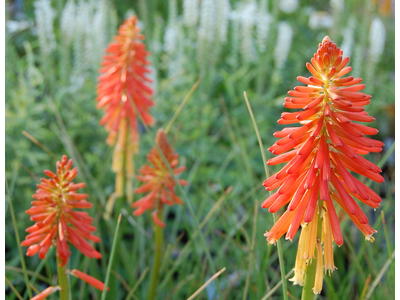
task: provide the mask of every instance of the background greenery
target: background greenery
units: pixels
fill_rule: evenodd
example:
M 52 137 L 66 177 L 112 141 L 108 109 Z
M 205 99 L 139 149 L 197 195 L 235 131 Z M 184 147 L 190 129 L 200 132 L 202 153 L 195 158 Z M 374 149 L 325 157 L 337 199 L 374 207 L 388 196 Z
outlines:
M 297 85 L 296 76 L 309 76 L 304 64 L 310 59 L 326 34 L 339 45 L 350 40 L 352 75 L 364 78 L 365 91 L 374 97 L 366 111 L 377 119 L 371 126 L 380 130 L 377 138 L 388 144 L 382 153 L 367 156 L 374 163 L 382 162 L 385 184 L 372 184 L 373 189 L 381 194 L 383 201 L 378 211 L 362 205 L 373 227 L 378 231 L 374 244 L 364 241 L 364 237 L 339 209 L 345 244 L 339 249 L 335 248 L 335 264 L 339 269 L 325 279 L 321 299 L 394 299 L 394 264 L 390 264 L 390 253 L 394 248 L 394 154 L 387 153 L 394 140 L 394 12 L 389 1 L 302 1 L 293 12 L 289 8 L 298 1 L 229 1 L 214 1 L 203 0 L 196 6 L 199 14 L 185 15 L 184 6 L 197 1 L 117 1 L 99 0 L 51 1 L 50 11 L 44 0 L 7 2 L 6 55 L 6 179 L 11 192 L 5 202 L 6 276 L 22 296 L 27 297 L 8 199 L 13 201 L 19 235 L 24 239 L 26 228 L 32 224 L 25 212 L 30 206 L 31 197 L 44 169 L 54 170 L 56 159 L 23 135 L 25 130 L 60 159 L 62 154 L 72 157 L 79 170 L 78 180 L 88 183 L 85 189 L 94 205 L 90 213 L 94 216 L 98 235 L 103 239 L 98 248 L 104 257 L 100 260 L 88 259 L 73 249 L 70 264 L 71 269 L 78 268 L 104 281 L 113 238 L 118 240 L 106 299 L 124 299 L 134 287 L 132 299 L 142 299 L 146 296 L 150 278 L 148 270 L 152 262 L 152 222 L 149 214 L 134 218 L 130 206 L 121 198 L 110 221 L 105 221 L 102 216 L 105 201 L 113 190 L 114 176 L 110 169 L 112 152 L 105 143 L 107 132 L 97 123 L 103 114 L 95 108 L 97 72 L 104 48 L 127 16 L 134 13 L 139 17 L 153 65 L 153 73 L 156 105 L 151 111 L 157 121 L 150 134 L 142 130 L 140 154 L 134 159 L 137 168 L 145 163 L 145 155 L 153 145 L 156 128 L 166 126 L 177 108 L 196 80 L 201 77 L 201 82 L 170 132 L 169 137 L 187 170 L 181 177 L 191 182 L 185 192 L 196 213 L 191 215 L 186 204 L 167 208 L 164 212 L 166 240 L 157 299 L 186 299 L 217 271 L 226 266 L 225 271 L 199 295 L 199 299 L 260 299 L 269 294 L 270 299 L 281 299 L 280 276 L 276 246 L 268 246 L 263 235 L 272 225 L 272 215 L 259 206 L 268 195 L 262 186 L 265 175 L 257 139 L 242 95 L 246 90 L 266 149 L 274 143 L 273 133 L 281 127 L 276 122 L 284 108 L 282 104 L 287 91 Z M 41 290 L 56 282 L 56 266 L 54 250 L 44 262 L 37 257 L 24 257 L 35 289 Z M 71 277 L 73 299 L 100 299 L 100 292 Z M 293 268 L 297 247 L 297 238 L 292 242 L 282 240 L 286 274 Z M 385 35 L 383 54 L 379 55 L 379 41 L 383 31 L 370 37 L 371 21 L 377 17 L 383 22 Z M 292 38 L 282 37 L 279 44 L 279 28 L 282 20 L 292 28 Z M 289 299 L 300 299 L 301 287 L 288 285 Z M 211 259 L 207 258 L 194 218 L 200 223 Z M 123 215 L 118 236 L 114 236 L 118 211 Z M 16 299 L 16 295 L 7 283 L 6 294 L 8 299 Z M 315 26 L 310 20 L 319 16 L 326 17 L 320 25 Z M 386 220 L 387 237 L 384 233 L 383 212 Z M 289 45 L 288 56 L 284 58 L 285 46 Z M 271 173 L 280 167 L 273 166 Z

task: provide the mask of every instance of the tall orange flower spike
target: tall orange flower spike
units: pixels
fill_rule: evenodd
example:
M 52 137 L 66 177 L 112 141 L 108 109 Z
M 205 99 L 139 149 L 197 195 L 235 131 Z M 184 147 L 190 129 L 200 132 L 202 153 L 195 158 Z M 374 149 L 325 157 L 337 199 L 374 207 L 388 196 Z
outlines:
M 108 145 L 115 145 L 112 166 L 112 170 L 117 174 L 115 190 L 115 194 L 110 198 L 112 203 L 117 196 L 123 196 L 124 172 L 126 177 L 126 192 L 128 200 L 132 200 L 131 180 L 134 176 L 133 155 L 139 150 L 138 118 L 137 113 L 138 111 L 145 125 L 153 125 L 155 121 L 148 111 L 154 104 L 150 98 L 153 92 L 149 85 L 151 81 L 145 74 L 150 72 L 148 67 L 150 63 L 146 58 L 149 54 L 146 50 L 143 41 L 144 37 L 137 25 L 137 16 L 131 16 L 120 27 L 117 35 L 107 48 L 100 70 L 99 82 L 97 92 L 97 108 L 105 110 L 105 114 L 100 121 L 100 125 L 104 125 L 109 134 L 107 141 Z
M 365 112 L 364 106 L 370 103 L 370 96 L 360 92 L 364 87 L 360 78 L 342 77 L 351 71 L 351 67 L 347 66 L 350 57 L 343 58 L 343 51 L 332 42 L 329 37 L 325 37 L 307 67 L 313 76 L 308 78 L 300 76 L 296 79 L 308 86 L 299 86 L 288 92 L 290 97 L 285 98 L 284 106 L 291 109 L 303 109 L 293 113 L 283 112 L 279 124 L 289 124 L 300 123 L 302 127 L 287 127 L 275 133 L 274 137 L 281 138 L 268 150 L 279 156 L 268 160 L 269 165 L 287 163 L 281 170 L 266 180 L 263 184 L 268 191 L 279 189 L 263 202 L 262 207 L 269 208 L 270 213 L 276 213 L 283 205 L 289 204 L 285 212 L 271 229 L 265 235 L 269 243 L 274 243 L 286 233 L 286 239 L 292 240 L 300 226 L 302 227 L 295 269 L 294 284 L 303 285 L 306 266 L 313 259 L 317 259 L 317 271 L 314 293 L 320 293 L 322 288 L 323 270 L 334 271 L 332 238 L 340 247 L 343 243 L 339 222 L 334 205 L 334 201 L 339 204 L 365 236 L 367 240 L 374 241 L 373 235 L 376 231 L 369 226 L 367 218 L 355 199 L 375 209 L 380 206 L 381 198 L 375 192 L 353 176 L 352 172 L 365 176 L 377 182 L 384 182 L 380 168 L 367 160 L 362 156 L 372 152 L 381 152 L 384 143 L 364 136 L 378 134 L 376 129 L 353 122 L 371 122 L 376 120 Z
M 49 248 L 53 245 L 57 247 L 57 255 L 60 260 L 60 265 L 64 266 L 67 262 L 71 253 L 68 246 L 68 241 L 72 244 L 85 255 L 91 258 L 101 258 L 101 255 L 87 240 L 100 243 L 101 239 L 91 233 L 97 229 L 91 225 L 93 219 L 85 212 L 73 210 L 91 208 L 92 204 L 86 201 L 88 194 L 78 194 L 77 191 L 85 186 L 85 183 L 72 183 L 78 172 L 76 168 L 71 169 L 73 162 L 64 155 L 61 160 L 56 163 L 57 173 L 47 170 L 43 171 L 50 179 L 41 178 L 41 183 L 37 185 L 38 189 L 33 196 L 32 207 L 25 212 L 32 217 L 29 218 L 36 223 L 25 231 L 29 233 L 20 245 L 29 247 L 27 250 L 27 255 L 32 256 L 39 252 L 39 258 L 44 259 Z
M 133 215 L 137 216 L 142 214 L 147 210 L 153 210 L 153 219 L 156 224 L 165 228 L 165 224 L 159 219 L 158 214 L 161 210 L 164 204 L 173 205 L 174 203 L 181 204 L 182 202 L 175 192 L 175 182 L 168 168 L 156 147 L 154 147 L 147 156 L 148 160 L 152 166 L 148 165 L 142 166 L 139 171 L 140 175 L 136 176 L 138 180 L 144 182 L 142 186 L 136 189 L 134 193 L 148 193 L 148 194 L 132 204 L 132 208 L 137 208 Z M 178 167 L 179 162 L 178 159 L 179 155 L 175 153 L 168 141 L 166 135 L 162 129 L 159 129 L 156 136 L 156 142 L 169 164 L 175 175 L 182 173 L 187 168 L 184 166 Z M 179 178 L 178 183 L 183 186 L 188 184 L 188 182 Z

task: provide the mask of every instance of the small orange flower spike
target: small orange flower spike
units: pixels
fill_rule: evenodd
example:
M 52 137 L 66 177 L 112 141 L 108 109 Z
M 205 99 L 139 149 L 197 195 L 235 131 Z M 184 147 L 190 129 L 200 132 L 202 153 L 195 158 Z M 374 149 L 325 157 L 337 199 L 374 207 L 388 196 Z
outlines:
M 146 50 L 143 42 L 144 36 L 140 34 L 136 16 L 131 16 L 120 27 L 117 35 L 107 48 L 100 70 L 99 82 L 97 92 L 97 108 L 105 110 L 105 114 L 100 121 L 100 125 L 104 125 L 109 134 L 107 141 L 109 145 L 115 145 L 112 167 L 113 171 L 117 174 L 115 192 L 114 197 L 123 196 L 124 172 L 127 179 L 132 179 L 134 175 L 133 155 L 139 150 L 138 120 L 137 111 L 146 125 L 153 125 L 155 121 L 148 111 L 154 104 L 150 98 L 153 92 L 149 85 L 151 81 L 145 74 L 150 72 L 148 67 L 150 63 L 146 58 L 149 54 Z M 127 180 L 126 187 L 128 201 L 132 199 L 131 182 Z
M 152 215 L 155 223 L 161 227 L 165 227 L 165 225 L 158 217 L 158 212 L 164 204 L 173 205 L 174 203 L 181 204 L 182 202 L 175 192 L 175 182 L 167 166 L 164 162 L 157 148 L 155 146 L 147 156 L 148 160 L 152 166 L 146 165 L 142 166 L 139 171 L 140 175 L 136 176 L 138 180 L 144 182 L 142 186 L 136 189 L 135 193 L 148 193 L 148 194 L 132 204 L 132 207 L 137 209 L 134 213 L 135 216 L 141 215 L 147 210 L 154 210 Z M 182 173 L 186 169 L 184 166 L 178 167 L 178 159 L 179 155 L 174 152 L 167 139 L 166 135 L 162 129 L 159 129 L 156 137 L 156 142 L 164 155 L 175 175 Z M 178 181 L 180 185 L 188 185 L 187 181 L 180 179 Z
M 97 289 L 101 291 L 105 290 L 104 289 L 105 284 L 99 280 L 93 277 L 78 270 L 74 269 L 70 271 L 67 272 L 70 274 L 82 280 L 91 285 Z M 107 291 L 109 291 L 109 287 L 107 287 Z
M 38 189 L 33 196 L 32 207 L 25 212 L 31 216 L 31 221 L 37 222 L 32 226 L 25 230 L 29 233 L 21 244 L 23 246 L 28 246 L 27 255 L 32 256 L 39 252 L 39 258 L 44 259 L 49 248 L 53 245 L 57 247 L 57 254 L 61 262 L 61 267 L 66 264 L 71 254 L 68 247 L 67 240 L 71 243 L 80 251 L 88 257 L 101 258 L 101 254 L 93 248 L 91 244 L 85 239 L 99 243 L 101 239 L 91 233 L 97 229 L 91 225 L 92 219 L 86 212 L 74 211 L 75 208 L 80 209 L 91 208 L 93 205 L 85 200 L 88 196 L 87 194 L 78 194 L 77 191 L 86 185 L 83 183 L 72 183 L 78 172 L 76 168 L 71 169 L 73 161 L 64 155 L 61 160 L 56 163 L 57 170 L 55 174 L 49 170 L 43 171 L 50 179 L 41 178 L 41 183 L 37 185 Z
M 57 292 L 57 291 L 61 290 L 61 287 L 59 286 L 51 286 L 43 290 L 43 291 L 32 298 L 30 299 L 33 300 L 43 300 L 45 299 L 53 293 Z
M 371 122 L 375 120 L 366 113 L 364 107 L 370 103 L 371 96 L 360 92 L 364 87 L 360 78 L 342 77 L 351 71 L 351 67 L 347 66 L 350 57 L 343 58 L 343 51 L 332 42 L 329 37 L 325 37 L 307 67 L 313 76 L 308 78 L 300 76 L 296 79 L 308 86 L 299 86 L 288 92 L 290 97 L 285 98 L 284 106 L 291 109 L 303 109 L 293 113 L 283 112 L 279 124 L 290 124 L 301 123 L 301 127 L 287 127 L 273 135 L 280 139 L 268 150 L 279 156 L 268 160 L 269 165 L 287 163 L 281 170 L 262 183 L 268 191 L 279 189 L 263 202 L 262 207 L 267 208 L 273 214 L 288 203 L 287 210 L 265 235 L 269 243 L 274 243 L 286 233 L 286 239 L 292 240 L 300 226 L 303 226 L 299 243 L 300 255 L 296 258 L 295 276 L 292 280 L 296 284 L 302 285 L 305 265 L 308 261 L 315 258 L 314 253 L 317 247 L 318 282 L 314 288 L 314 292 L 319 293 L 322 286 L 322 243 L 324 244 L 325 270 L 334 271 L 334 267 L 331 241 L 334 240 L 339 247 L 344 243 L 333 201 L 339 204 L 365 236 L 367 240 L 375 240 L 372 236 L 376 231 L 368 225 L 368 219 L 354 198 L 373 208 L 378 208 L 382 199 L 374 191 L 353 176 L 352 172 L 365 176 L 377 182 L 384 182 L 380 168 L 367 160 L 362 156 L 372 152 L 376 153 L 382 151 L 383 143 L 365 136 L 378 134 L 378 130 L 352 121 Z M 317 226 L 319 218 L 323 218 L 322 226 Z M 322 231 L 321 236 L 317 236 L 317 231 Z

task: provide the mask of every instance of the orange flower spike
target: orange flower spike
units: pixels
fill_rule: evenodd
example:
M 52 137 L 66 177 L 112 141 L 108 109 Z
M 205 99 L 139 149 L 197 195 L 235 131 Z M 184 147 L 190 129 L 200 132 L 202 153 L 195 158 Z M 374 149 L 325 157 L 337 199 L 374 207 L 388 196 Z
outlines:
M 59 286 L 51 286 L 43 290 L 43 291 L 32 298 L 30 299 L 33 300 L 43 300 L 45 299 L 53 293 L 57 292 L 57 291 L 61 290 L 61 287 Z
M 333 201 L 339 204 L 368 240 L 373 241 L 372 235 L 376 232 L 368 224 L 368 220 L 355 198 L 374 209 L 380 206 L 381 198 L 375 192 L 353 176 L 352 172 L 365 176 L 377 182 L 384 182 L 380 168 L 362 157 L 371 152 L 376 153 L 381 151 L 384 143 L 365 136 L 378 134 L 378 130 L 355 122 L 371 122 L 376 120 L 367 114 L 364 107 L 370 103 L 371 96 L 361 92 L 364 88 L 361 78 L 343 77 L 352 70 L 348 65 L 349 57 L 343 58 L 343 51 L 326 36 L 311 60 L 306 66 L 312 75 L 308 78 L 300 76 L 296 79 L 308 86 L 299 86 L 288 92 L 289 96 L 285 98 L 284 107 L 291 109 L 303 109 L 296 112 L 284 112 L 278 122 L 285 125 L 299 123 L 300 127 L 287 127 L 273 134 L 279 139 L 268 149 L 277 156 L 268 161 L 269 165 L 287 163 L 281 170 L 264 181 L 263 186 L 269 191 L 278 190 L 263 202 L 262 207 L 273 213 L 288 203 L 287 209 L 266 235 L 268 243 L 274 243 L 286 233 L 286 239 L 292 240 L 301 224 L 302 229 L 295 269 L 294 283 L 302 285 L 304 280 L 305 260 L 315 259 L 314 252 L 317 248 L 317 261 L 318 277 L 315 283 L 314 292 L 319 293 L 322 287 L 322 273 L 323 267 L 330 272 L 334 270 L 332 239 L 340 247 L 344 242 Z
M 139 150 L 138 119 L 142 119 L 145 125 L 151 126 L 156 122 L 149 112 L 154 103 L 151 99 L 153 92 L 149 85 L 152 81 L 148 77 L 150 62 L 145 58 L 150 54 L 146 50 L 143 41 L 144 37 L 141 33 L 137 24 L 138 20 L 136 16 L 131 16 L 119 28 L 118 33 L 108 47 L 99 71 L 97 94 L 97 109 L 104 109 L 105 113 L 100 122 L 109 133 L 107 140 L 107 144 L 115 146 L 112 163 L 112 169 L 116 174 L 115 192 L 110 196 L 104 217 L 108 218 L 112 210 L 113 203 L 116 198 L 123 195 L 125 183 L 127 200 L 131 204 L 133 196 L 131 181 L 135 175 L 133 156 Z
M 361 156 L 370 152 L 380 152 L 383 146 L 382 142 L 365 137 L 366 134 L 377 134 L 377 130 L 364 125 L 353 123 L 353 121 L 370 122 L 375 119 L 368 116 L 363 107 L 369 103 L 371 96 L 360 92 L 364 87 L 359 78 L 347 77 L 342 77 L 352 69 L 346 66 L 350 58 L 343 58 L 343 52 L 326 36 L 311 61 L 306 65 L 313 76 L 308 78 L 299 76 L 298 80 L 308 86 L 299 86 L 288 92 L 290 97 L 285 98 L 285 106 L 291 108 L 301 108 L 305 110 L 292 113 L 284 112 L 278 123 L 283 124 L 290 124 L 299 123 L 304 126 L 286 128 L 273 134 L 280 139 L 269 149 L 272 153 L 280 155 L 267 161 L 270 166 L 280 163 L 287 163 L 283 169 L 266 180 L 263 185 L 270 191 L 279 188 L 278 194 L 274 194 L 263 203 L 263 207 L 268 208 L 280 207 L 289 202 L 289 209 L 296 212 L 301 208 L 301 221 L 309 222 L 313 217 L 317 196 L 320 200 L 328 201 L 330 193 L 337 191 L 340 203 L 359 225 L 367 224 L 368 220 L 351 195 L 373 208 L 378 207 L 381 200 L 379 196 L 355 178 L 349 171 L 356 172 L 378 182 L 383 182 L 383 177 L 379 174 L 382 170 Z M 329 204 L 329 213 L 333 234 L 337 242 L 342 243 L 340 231 L 333 205 Z M 296 229 L 290 227 L 292 231 L 297 230 L 300 223 L 298 214 L 293 225 Z M 268 242 L 276 241 L 275 234 L 268 234 Z M 311 197 L 305 192 L 309 189 L 314 190 Z M 305 206 L 299 204 L 303 201 L 311 202 Z M 367 230 L 369 239 L 371 231 Z M 285 228 L 288 228 L 285 220 Z M 290 239 L 294 238 L 292 233 Z
M 61 160 L 56 163 L 57 170 L 56 173 L 46 170 L 44 172 L 50 179 L 41 178 L 41 184 L 37 185 L 38 189 L 33 196 L 32 207 L 25 212 L 31 216 L 31 220 L 37 223 L 25 230 L 29 233 L 21 244 L 23 246 L 28 246 L 27 255 L 32 256 L 39 252 L 39 258 L 44 259 L 49 248 L 53 245 L 57 247 L 57 254 L 60 259 L 62 266 L 66 264 L 71 253 L 68 247 L 67 241 L 71 243 L 86 256 L 91 257 L 100 258 L 101 256 L 85 239 L 96 242 L 100 242 L 100 239 L 90 233 L 97 229 L 91 225 L 92 219 L 85 212 L 75 211 L 73 209 L 91 208 L 92 204 L 86 201 L 88 194 L 76 194 L 79 189 L 84 187 L 85 183 L 80 183 L 76 184 L 72 182 L 78 172 L 76 168 L 71 169 L 73 161 L 64 155 Z
M 82 280 L 91 285 L 97 289 L 101 291 L 103 291 L 105 286 L 105 284 L 99 280 L 91 276 L 76 269 L 74 269 L 70 271 L 66 271 L 70 274 Z M 107 291 L 109 291 L 109 287 L 107 287 Z
M 150 165 L 144 165 L 139 170 L 140 175 L 136 176 L 138 180 L 143 182 L 143 185 L 135 190 L 135 193 L 149 193 L 132 204 L 132 207 L 137 209 L 134 213 L 135 216 L 141 215 L 147 210 L 153 210 L 152 219 L 159 227 L 165 227 L 165 224 L 159 219 L 158 214 L 159 209 L 165 204 L 172 205 L 175 203 L 180 204 L 182 203 L 181 199 L 175 194 L 175 181 L 156 147 L 154 147 L 147 156 Z M 175 175 L 182 173 L 185 169 L 185 166 L 178 167 L 179 162 L 178 159 L 179 155 L 175 153 L 168 141 L 166 135 L 162 129 L 159 129 L 156 136 L 156 142 L 169 164 Z M 179 178 L 178 183 L 183 186 L 188 184 L 188 182 Z
M 122 119 L 126 118 L 129 122 L 130 133 L 132 140 L 137 141 L 138 139 L 136 109 L 132 106 L 131 101 L 135 104 L 146 125 L 150 125 L 154 124 L 154 120 L 148 111 L 154 104 L 150 98 L 153 92 L 149 85 L 152 81 L 145 75 L 151 71 L 147 68 L 151 63 L 145 59 L 149 54 L 146 50 L 143 42 L 144 36 L 140 34 L 136 16 L 132 16 L 125 21 L 120 27 L 117 35 L 107 48 L 100 71 L 101 75 L 99 78 L 98 90 L 97 107 L 105 109 L 105 114 L 100 122 L 110 133 L 108 143 L 113 143 L 116 135 L 119 130 L 119 125 Z

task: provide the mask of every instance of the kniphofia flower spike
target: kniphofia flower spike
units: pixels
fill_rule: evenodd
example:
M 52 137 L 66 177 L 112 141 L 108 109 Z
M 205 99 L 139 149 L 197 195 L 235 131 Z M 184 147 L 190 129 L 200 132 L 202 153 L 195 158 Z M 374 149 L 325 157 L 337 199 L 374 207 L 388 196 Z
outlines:
M 115 146 L 112 165 L 112 170 L 117 174 L 115 192 L 116 197 L 123 195 L 124 179 L 124 172 L 126 177 L 126 192 L 128 201 L 132 200 L 131 180 L 134 176 L 134 170 L 133 155 L 139 150 L 138 118 L 137 111 L 146 125 L 153 125 L 155 121 L 148 111 L 154 104 L 150 98 L 153 92 L 149 85 L 151 81 L 145 74 L 150 72 L 149 67 L 150 63 L 146 58 L 149 54 L 146 50 L 143 42 L 144 36 L 140 34 L 136 16 L 131 16 L 120 27 L 117 35 L 107 48 L 100 70 L 99 82 L 97 92 L 97 108 L 104 109 L 105 113 L 100 122 L 109 133 L 107 143 Z
M 164 162 L 156 146 L 154 147 L 147 156 L 148 160 L 151 165 L 145 165 L 141 167 L 139 171 L 140 175 L 136 176 L 138 180 L 143 182 L 144 184 L 135 190 L 135 193 L 149 193 L 132 204 L 132 208 L 137 208 L 133 215 L 137 216 L 142 214 L 147 210 L 153 210 L 152 216 L 155 223 L 161 227 L 165 227 L 165 224 L 158 218 L 158 213 L 162 208 L 163 205 L 173 205 L 174 203 L 181 204 L 182 202 L 175 192 L 175 182 L 167 166 Z M 166 135 L 162 129 L 159 129 L 156 136 L 156 142 L 164 155 L 175 175 L 182 173 L 187 168 L 184 166 L 178 167 L 179 162 L 178 158 L 179 156 L 174 150 L 169 143 Z M 181 178 L 177 181 L 181 185 L 186 185 L 189 183 Z
M 379 133 L 376 129 L 355 122 L 371 122 L 376 120 L 367 114 L 364 107 L 370 103 L 370 96 L 360 92 L 364 87 L 360 78 L 344 77 L 352 69 L 347 65 L 349 57 L 343 58 L 343 52 L 329 38 L 325 37 L 307 67 L 313 76 L 308 78 L 300 76 L 296 79 L 308 86 L 299 86 L 288 92 L 290 97 L 285 98 L 284 106 L 291 109 L 303 109 L 292 113 L 284 112 L 277 123 L 286 125 L 300 123 L 301 127 L 287 127 L 275 133 L 274 137 L 281 138 L 268 150 L 279 156 L 269 159 L 268 165 L 287 163 L 281 170 L 266 180 L 263 185 L 270 191 L 280 188 L 263 202 L 262 207 L 269 208 L 270 213 L 276 213 L 283 205 L 289 204 L 283 215 L 265 235 L 269 243 L 274 243 L 286 233 L 286 239 L 292 240 L 300 226 L 302 226 L 295 269 L 294 284 L 303 284 L 306 265 L 316 258 L 317 272 L 314 293 L 321 293 L 324 268 L 330 272 L 334 270 L 332 238 L 339 247 L 343 242 L 338 218 L 334 206 L 334 202 L 338 203 L 369 241 L 374 241 L 373 235 L 376 231 L 369 226 L 367 218 L 355 199 L 375 209 L 380 205 L 381 197 L 354 176 L 352 172 L 365 176 L 377 182 L 384 182 L 380 168 L 362 157 L 371 152 L 381 152 L 384 143 L 365 136 Z
M 86 185 L 83 183 L 72 183 L 78 172 L 76 168 L 71 169 L 73 161 L 64 155 L 61 160 L 56 163 L 57 173 L 47 170 L 43 171 L 50 179 L 41 178 L 41 183 L 37 185 L 38 189 L 33 196 L 32 207 L 25 212 L 32 217 L 30 219 L 37 223 L 25 230 L 29 233 L 21 244 L 23 246 L 28 246 L 27 255 L 32 256 L 39 252 L 39 258 L 44 259 L 49 248 L 53 245 L 57 247 L 57 254 L 60 259 L 62 266 L 66 264 L 71 253 L 68 246 L 68 241 L 72 244 L 85 255 L 91 258 L 101 258 L 101 255 L 87 240 L 100 243 L 101 239 L 91 233 L 97 229 L 91 225 L 93 219 L 85 212 L 73 210 L 91 208 L 92 204 L 86 201 L 88 194 L 78 194 L 77 191 Z
M 88 195 L 76 193 L 78 190 L 85 187 L 85 183 L 72 183 L 73 179 L 77 176 L 78 172 L 76 168 L 71 169 L 73 161 L 64 155 L 61 160 L 56 162 L 56 174 L 46 169 L 44 172 L 50 179 L 41 178 L 41 183 L 37 185 L 38 189 L 33 196 L 32 207 L 25 212 L 32 217 L 30 219 L 37 223 L 25 230 L 29 233 L 21 244 L 23 246 L 28 246 L 27 255 L 32 256 L 39 252 L 39 258 L 44 259 L 50 247 L 55 246 L 57 255 L 60 262 L 59 267 L 65 267 L 71 254 L 69 250 L 68 242 L 76 247 L 83 254 L 91 258 L 100 259 L 101 255 L 87 240 L 100 243 L 101 239 L 91 233 L 97 229 L 92 224 L 92 219 L 86 212 L 74 210 L 92 208 L 92 204 L 87 201 Z M 62 289 L 57 285 L 56 287 L 49 287 L 33 298 L 36 300 L 44 299 L 52 293 Z

